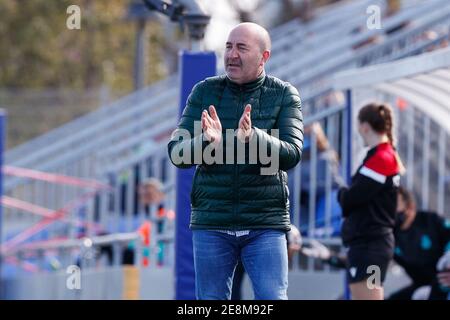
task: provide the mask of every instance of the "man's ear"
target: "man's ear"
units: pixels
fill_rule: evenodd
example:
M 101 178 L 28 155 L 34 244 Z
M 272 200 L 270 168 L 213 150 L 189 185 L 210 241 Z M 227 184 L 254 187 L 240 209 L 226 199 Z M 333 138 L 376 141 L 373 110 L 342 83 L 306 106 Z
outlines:
M 270 57 L 270 53 L 271 54 L 269 50 L 265 50 L 262 55 L 262 60 L 263 58 L 264 63 L 266 63 Z

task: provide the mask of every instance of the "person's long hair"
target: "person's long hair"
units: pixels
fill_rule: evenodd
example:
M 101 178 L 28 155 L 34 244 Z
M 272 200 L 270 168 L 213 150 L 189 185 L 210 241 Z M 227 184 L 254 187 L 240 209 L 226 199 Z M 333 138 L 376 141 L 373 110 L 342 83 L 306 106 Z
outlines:
M 404 174 L 406 170 L 396 149 L 396 143 L 394 133 L 394 119 L 392 109 L 388 104 L 380 103 L 369 103 L 360 110 L 358 115 L 358 119 L 361 123 L 365 122 L 369 124 L 373 130 L 379 134 L 386 134 L 390 143 L 395 151 L 395 155 L 399 168 L 400 174 Z

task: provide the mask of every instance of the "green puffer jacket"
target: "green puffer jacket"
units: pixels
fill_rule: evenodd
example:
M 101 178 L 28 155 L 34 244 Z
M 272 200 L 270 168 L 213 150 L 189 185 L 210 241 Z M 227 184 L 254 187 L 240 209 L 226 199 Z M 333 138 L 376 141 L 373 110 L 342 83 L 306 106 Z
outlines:
M 296 166 L 301 158 L 303 143 L 303 121 L 301 109 L 301 102 L 298 92 L 293 86 L 274 77 L 263 74 L 255 81 L 242 85 L 235 84 L 225 76 L 212 77 L 200 82 L 193 88 L 179 123 L 168 145 L 169 156 L 173 164 L 180 168 L 188 168 L 197 164 L 191 191 L 191 229 L 215 229 L 238 230 L 269 228 L 289 231 L 290 227 L 287 175 L 286 171 Z M 236 163 L 237 146 L 240 142 L 234 137 L 233 153 L 231 154 L 232 164 L 224 159 L 231 152 L 231 148 L 223 148 L 223 164 L 207 162 L 203 159 L 194 163 L 194 149 L 205 151 L 209 144 L 201 133 L 194 137 L 194 121 L 200 121 L 202 111 L 207 110 L 210 105 L 214 105 L 222 125 L 224 143 L 226 143 L 225 129 L 237 129 L 238 123 L 246 104 L 252 104 L 251 117 L 254 134 L 250 142 L 245 144 L 245 164 Z M 271 175 L 261 174 L 261 168 L 271 166 L 258 157 L 257 161 L 249 161 L 248 153 L 249 145 L 256 142 L 259 147 L 267 144 L 270 157 L 275 150 L 279 150 L 279 167 Z M 190 152 L 190 160 L 175 160 L 174 154 L 185 155 L 183 151 Z M 278 140 L 267 129 L 279 129 Z M 180 137 L 179 133 L 189 131 L 190 137 Z

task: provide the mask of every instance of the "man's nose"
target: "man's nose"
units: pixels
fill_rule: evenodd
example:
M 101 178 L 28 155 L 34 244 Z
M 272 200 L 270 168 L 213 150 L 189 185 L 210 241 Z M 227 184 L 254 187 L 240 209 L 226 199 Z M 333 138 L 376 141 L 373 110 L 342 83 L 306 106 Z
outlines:
M 234 47 L 230 49 L 229 52 L 229 57 L 232 58 L 237 58 L 239 57 L 238 52 L 238 50 Z

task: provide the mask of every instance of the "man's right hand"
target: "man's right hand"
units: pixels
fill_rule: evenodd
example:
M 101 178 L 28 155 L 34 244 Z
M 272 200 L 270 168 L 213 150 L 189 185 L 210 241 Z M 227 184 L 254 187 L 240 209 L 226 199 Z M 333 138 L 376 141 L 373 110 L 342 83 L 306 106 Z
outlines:
M 201 122 L 204 135 L 207 140 L 217 146 L 221 143 L 222 139 L 222 128 L 220 120 L 215 109 L 212 104 L 209 108 L 209 115 L 207 109 L 202 112 Z

